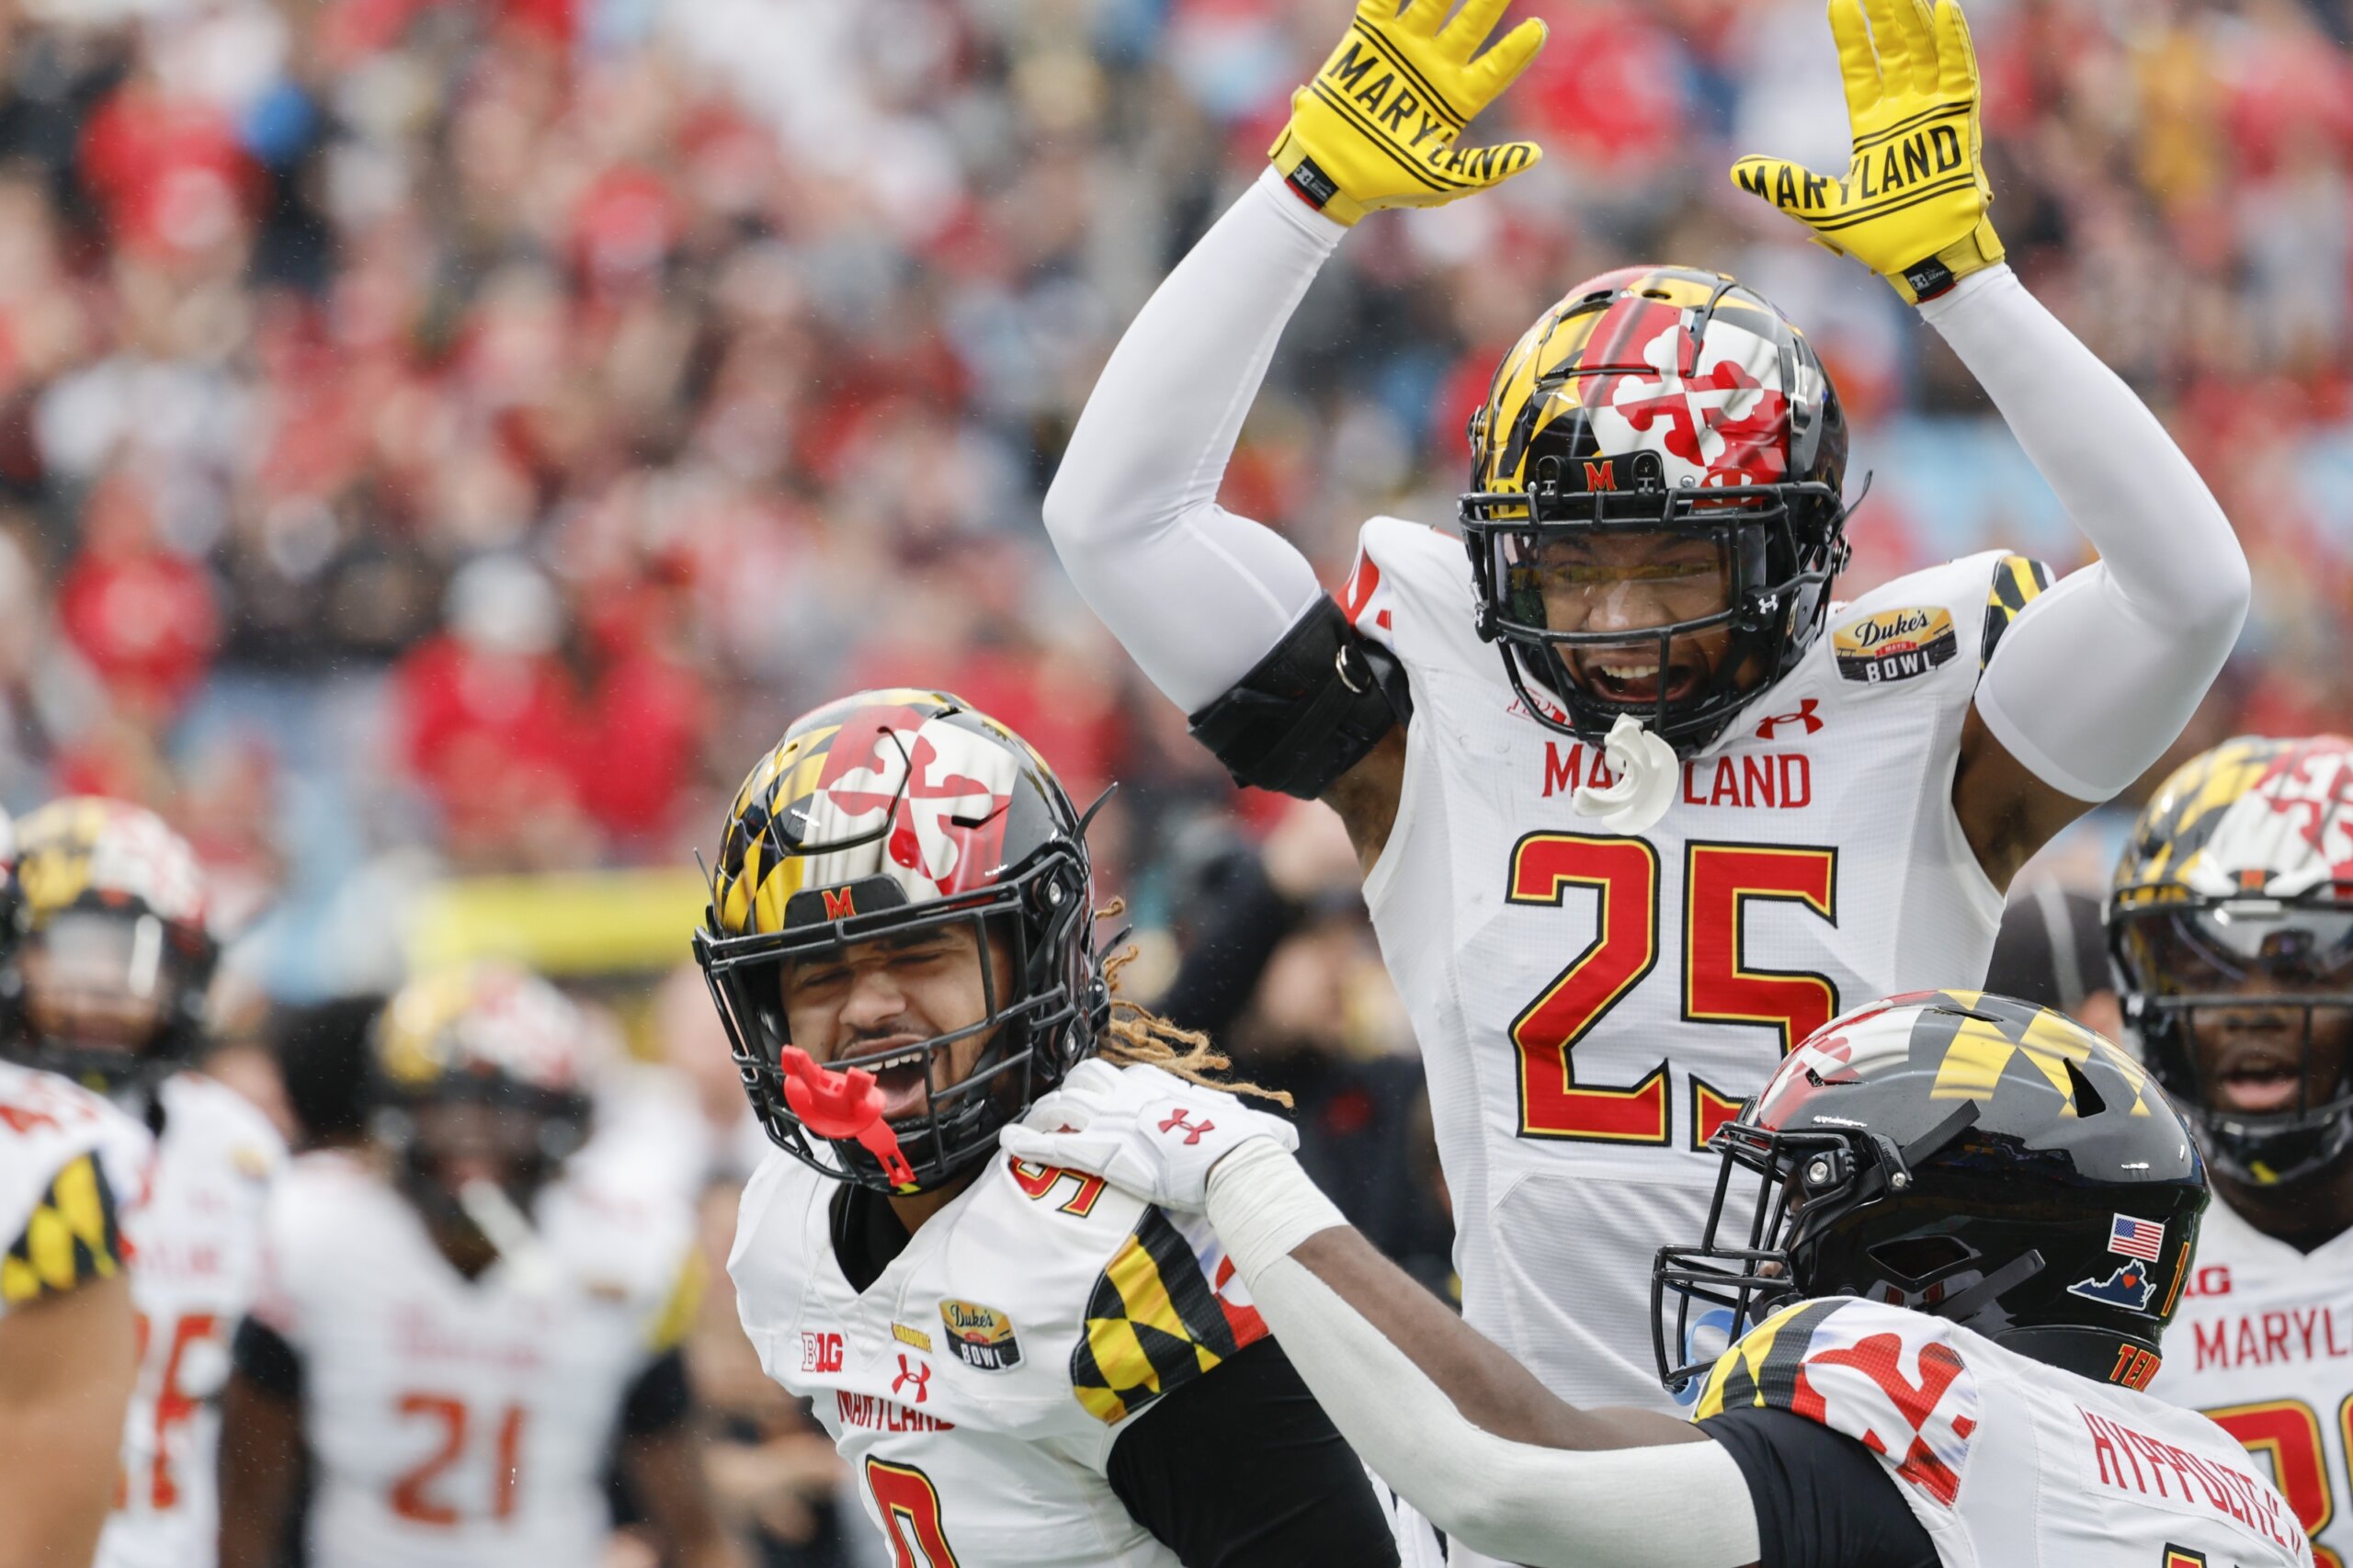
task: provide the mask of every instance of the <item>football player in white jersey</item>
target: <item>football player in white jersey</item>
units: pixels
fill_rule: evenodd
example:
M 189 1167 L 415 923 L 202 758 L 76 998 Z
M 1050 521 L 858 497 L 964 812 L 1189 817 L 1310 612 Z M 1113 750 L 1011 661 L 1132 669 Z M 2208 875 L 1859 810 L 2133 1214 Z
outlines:
M 1224 1064 L 1201 1041 L 1110 997 L 1092 932 L 1096 912 L 1083 823 L 1048 766 L 1019 737 L 944 693 L 891 689 L 847 697 L 795 722 L 735 797 L 697 948 L 771 1150 L 746 1187 L 730 1266 L 744 1326 L 770 1378 L 813 1403 L 901 1568 L 1154 1568 L 1180 1563 L 1246 1568 L 1396 1562 L 1389 1526 L 1368 1476 L 1290 1370 L 1199 1216 L 1170 1217 L 1091 1178 L 1006 1158 L 998 1131 L 1095 1051 L 1196 1073 Z
M 105 798 L 74 797 L 48 803 L 19 823 L 22 941 L 0 968 L 0 991 L 13 1023 L 0 1051 L 104 1093 L 157 1134 L 156 1162 L 134 1235 L 141 1257 L 131 1283 L 141 1349 L 140 1374 L 121 1443 L 121 1485 L 97 1558 L 102 1568 L 202 1568 L 212 1560 L 219 1392 L 227 1375 L 230 1337 L 250 1301 L 258 1267 L 262 1207 L 286 1152 L 276 1128 L 242 1095 L 188 1067 L 202 1049 L 204 1005 L 218 949 L 207 925 L 201 874 L 190 846 L 150 811 Z
M 577 1176 L 565 1164 L 590 1131 L 585 1041 L 592 1022 L 544 980 L 487 962 L 414 979 L 386 1004 L 371 1040 L 371 1148 L 307 1153 L 292 1165 L 270 1207 L 264 1289 L 238 1335 L 222 1442 L 221 1558 L 223 1568 L 268 1568 L 277 1562 L 301 1453 L 310 1453 L 316 1486 L 307 1522 L 308 1561 L 321 1568 L 380 1568 L 413 1564 L 589 1568 L 603 1561 L 612 1525 L 603 1481 L 613 1443 L 671 1562 L 692 1568 L 733 1568 L 743 1558 L 715 1522 L 701 1471 L 679 1338 L 691 1315 L 698 1280 L 690 1210 L 673 1191 L 648 1196 Z
M 2136 823 L 2116 872 L 2107 915 L 2128 1019 L 2154 1074 L 2184 1108 L 2204 1148 L 2216 1194 L 2154 1393 L 2204 1412 L 2271 1463 L 2275 1480 L 2314 1540 L 2316 1560 L 2338 1568 L 2353 1559 L 2353 1475 L 2348 1475 L 2347 1422 L 2353 1419 L 2353 740 L 2324 736 L 2301 740 L 2237 739 L 2195 758 L 2168 778 Z
M 1308 1384 L 1370 1465 L 1463 1546 L 1540 1568 L 2290 1568 L 2313 1562 L 2292 1510 L 2224 1430 L 2143 1391 L 2158 1365 L 2159 1335 L 2190 1269 L 2206 1189 L 2199 1151 L 2179 1116 L 2128 1054 L 2053 1012 L 1977 992 L 1938 992 L 1893 998 L 1834 1020 L 1800 1046 L 1719 1138 L 1719 1177 L 1699 1244 L 1657 1252 L 1654 1357 L 1661 1378 L 1696 1392 L 1690 1422 L 1643 1409 L 1574 1409 L 1406 1279 L 1352 1229 L 1289 1154 L 1290 1129 L 1225 1096 L 1146 1071 L 1086 1065 L 1002 1139 L 1010 1153 L 1097 1174 L 1172 1212 L 1204 1213 Z M 1712 1364 L 1683 1351 L 1694 1306 L 1734 1331 Z M 1212 1126 L 1196 1143 L 1163 1128 Z
M 1889 278 L 1975 375 L 2100 559 L 2053 587 L 2040 565 L 1995 551 L 1901 578 L 1842 606 L 1831 589 L 1847 552 L 1847 433 L 1836 392 L 1803 334 L 1749 287 L 1688 266 L 1630 267 L 1581 283 L 1543 313 L 1500 366 L 1470 428 L 1473 472 L 1456 536 L 1387 517 L 1364 524 L 1355 573 L 1336 603 L 1279 534 L 1218 506 L 1222 471 L 1291 310 L 1363 211 L 1471 196 L 1534 162 L 1532 145 L 1460 150 L 1456 136 L 1536 52 L 1543 24 L 1528 20 L 1477 55 L 1506 0 L 1362 0 L 1348 35 L 1306 87 L 1265 172 L 1159 288 L 1108 363 L 1045 502 L 1045 521 L 1075 585 L 1238 780 L 1332 803 L 1355 838 L 1378 938 L 1422 1043 L 1468 1318 L 1568 1398 L 1669 1405 L 1647 1369 L 1648 1256 L 1658 1239 L 1695 1228 L 1714 1176 L 1706 1143 L 1797 1041 L 1859 998 L 1983 979 L 2010 876 L 2058 828 L 2132 779 L 2173 741 L 2222 663 L 2245 612 L 2249 574 L 2226 517 L 2151 412 L 2019 284 L 1986 220 L 1974 59 L 1952 0 L 1831 0 L 1857 150 L 1845 181 L 1744 159 L 1740 182 Z
M 143 1192 L 153 1152 L 151 1135 L 117 1108 L 58 1076 L 0 1062 L 0 1236 L 10 1238 L 0 1258 L 0 1519 L 7 1520 L 8 1561 L 30 1564 L 88 1562 L 113 1502 L 116 1466 L 139 1358 L 128 1270 L 131 1248 L 124 1234 L 126 1212 Z M 7 814 L 0 811 L 0 952 L 17 940 L 19 902 L 13 872 L 14 837 Z

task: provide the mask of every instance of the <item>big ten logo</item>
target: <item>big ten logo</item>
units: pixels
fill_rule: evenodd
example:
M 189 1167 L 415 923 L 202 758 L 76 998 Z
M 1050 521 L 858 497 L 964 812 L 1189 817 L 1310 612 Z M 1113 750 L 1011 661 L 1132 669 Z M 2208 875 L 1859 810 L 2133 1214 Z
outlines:
M 2192 1298 L 2226 1296 L 2232 1292 L 2232 1276 L 2227 1265 L 2199 1266 L 2191 1271 L 2185 1287 L 2184 1296 Z
M 838 1332 L 803 1331 L 801 1335 L 801 1369 L 804 1372 L 838 1373 L 843 1369 L 845 1358 L 844 1336 Z

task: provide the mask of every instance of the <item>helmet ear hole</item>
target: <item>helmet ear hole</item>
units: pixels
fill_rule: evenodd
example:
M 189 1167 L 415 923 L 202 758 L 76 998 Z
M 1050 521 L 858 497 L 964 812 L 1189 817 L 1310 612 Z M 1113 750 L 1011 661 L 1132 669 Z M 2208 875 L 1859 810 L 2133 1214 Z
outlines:
M 2069 1077 L 2073 1098 L 2079 1119 L 2098 1116 L 2108 1108 L 2104 1099 L 2074 1059 L 2063 1059 L 2065 1072 Z
M 1906 1236 L 1879 1243 L 1867 1249 L 1872 1260 L 1903 1278 L 1925 1283 L 1972 1260 L 1978 1255 L 1957 1236 L 1938 1233 Z

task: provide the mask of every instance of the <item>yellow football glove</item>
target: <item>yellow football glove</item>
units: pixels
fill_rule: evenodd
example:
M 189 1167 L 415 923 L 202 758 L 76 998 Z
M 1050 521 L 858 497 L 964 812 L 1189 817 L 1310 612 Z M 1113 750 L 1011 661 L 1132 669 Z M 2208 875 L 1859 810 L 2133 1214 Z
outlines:
M 1351 226 L 1368 210 L 1404 206 L 1438 206 L 1490 187 L 1538 163 L 1541 149 L 1527 141 L 1466 150 L 1454 145 L 1463 128 L 1520 74 L 1546 40 L 1542 21 L 1526 20 L 1473 61 L 1509 0 L 1468 0 L 1451 25 L 1441 27 L 1451 0 L 1411 0 L 1401 15 L 1394 0 L 1360 0 L 1351 29 L 1312 82 L 1293 94 L 1293 116 L 1268 154 L 1294 189 L 1327 216 Z
M 1853 134 L 1853 154 L 1846 180 L 1832 179 L 1789 162 L 1753 155 L 1741 158 L 1731 171 L 1734 183 L 1806 224 L 1828 249 L 1855 257 L 1887 278 L 1908 302 L 1933 298 L 1967 275 L 2002 261 L 2006 251 L 1985 215 L 1993 196 L 1983 168 L 1978 70 L 1966 23 L 1956 0 L 1938 0 L 1932 14 L 1923 0 L 1829 0 L 1828 16 L 1838 51 Z

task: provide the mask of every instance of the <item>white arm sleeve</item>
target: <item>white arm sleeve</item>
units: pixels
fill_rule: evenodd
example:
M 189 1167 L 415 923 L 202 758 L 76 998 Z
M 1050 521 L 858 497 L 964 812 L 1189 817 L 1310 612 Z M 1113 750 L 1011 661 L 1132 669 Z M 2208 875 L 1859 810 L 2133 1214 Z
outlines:
M 1045 526 L 1074 585 L 1156 686 L 1190 715 L 1233 688 L 1279 642 L 1323 592 L 1306 559 L 1277 533 L 1215 504 L 1221 479 L 1283 329 L 1308 287 L 1346 231 L 1292 197 L 1269 168 L 1187 256 L 1149 301 L 1111 355 L 1080 419 L 1043 506 Z
M 1413 1360 L 1288 1251 L 1339 1217 L 1291 1156 L 1270 1141 L 1245 1145 L 1220 1162 L 1210 1179 L 1208 1212 L 1268 1327 L 1338 1431 L 1370 1468 L 1447 1535 L 1484 1554 L 1533 1568 L 1738 1568 L 1759 1558 L 1759 1530 L 1745 1479 L 1731 1454 L 1712 1441 L 1592 1452 L 1563 1450 L 1506 1440 L 1473 1426 Z
M 1921 310 L 1982 385 L 2100 559 L 2031 602 L 2001 639 L 1974 698 L 1992 735 L 2041 780 L 2079 801 L 2109 800 L 2153 764 L 2180 733 L 2234 646 L 2249 603 L 2249 571 L 2229 521 L 2197 472 L 2140 399 L 2001 266 L 1979 273 Z

